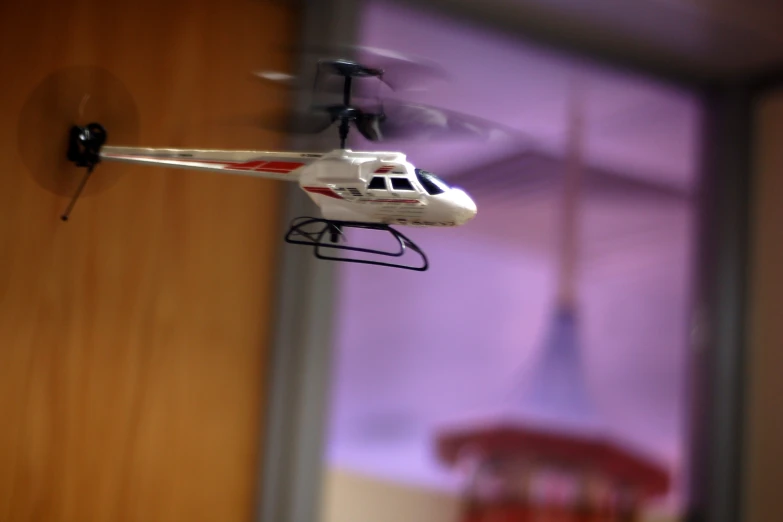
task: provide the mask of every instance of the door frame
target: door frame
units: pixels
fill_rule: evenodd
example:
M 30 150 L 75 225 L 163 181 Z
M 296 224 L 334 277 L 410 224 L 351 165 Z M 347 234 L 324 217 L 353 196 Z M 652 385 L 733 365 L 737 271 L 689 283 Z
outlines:
M 322 461 L 331 369 L 332 306 L 336 295 L 334 291 L 336 272 L 333 264 L 316 259 L 309 248 L 284 244 L 280 253 L 273 336 L 268 365 L 266 402 L 262 413 L 265 429 L 261 443 L 256 518 L 260 522 L 276 521 L 281 522 L 318 521 L 322 488 Z M 303 49 L 316 49 L 334 45 L 350 45 L 354 43 L 357 16 L 360 12 L 358 0 L 320 0 L 316 2 L 292 2 L 300 15 L 300 43 Z M 286 184 L 280 238 L 285 234 L 292 219 L 307 215 L 318 216 L 318 209 L 297 185 Z M 327 151 L 335 148 L 334 135 L 326 133 L 322 136 L 289 138 L 288 145 L 293 150 Z M 297 58 L 296 70 L 303 78 L 312 80 L 317 57 L 302 52 Z M 306 109 L 309 100 L 308 93 L 299 92 L 293 101 L 294 109 Z

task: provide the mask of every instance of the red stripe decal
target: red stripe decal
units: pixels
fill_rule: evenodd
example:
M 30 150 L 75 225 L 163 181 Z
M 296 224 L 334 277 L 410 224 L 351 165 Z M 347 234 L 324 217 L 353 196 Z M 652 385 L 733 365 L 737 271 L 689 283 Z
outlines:
M 308 192 L 309 192 L 337 199 L 343 199 L 342 197 L 330 189 L 326 187 L 302 187 Z
M 264 169 L 283 170 L 287 170 L 289 171 L 304 165 L 303 163 L 289 162 L 284 162 L 276 161 L 274 162 L 269 162 L 264 165 Z
M 230 169 L 259 171 L 263 172 L 284 173 L 288 173 L 304 165 L 304 163 L 298 162 L 290 162 L 272 161 L 274 162 L 263 161 L 229 162 L 225 162 L 195 159 L 194 162 L 218 164 L 222 164 L 226 168 Z
M 268 162 L 262 161 L 248 161 L 246 162 L 230 162 L 224 163 L 225 167 L 240 169 L 254 169 L 263 165 Z M 210 163 L 222 163 L 216 161 Z M 200 160 L 193 160 L 197 162 Z
M 371 203 L 403 203 L 408 204 L 419 203 L 419 200 L 413 200 L 391 199 L 376 199 L 374 200 L 367 200 Z
M 298 162 L 269 161 L 259 160 L 252 160 L 240 162 L 177 157 L 149 156 L 127 155 L 114 155 L 109 157 L 132 159 L 174 161 L 184 163 L 220 165 L 227 169 L 233 170 L 267 172 L 273 173 L 288 174 L 300 167 L 304 166 L 304 163 Z

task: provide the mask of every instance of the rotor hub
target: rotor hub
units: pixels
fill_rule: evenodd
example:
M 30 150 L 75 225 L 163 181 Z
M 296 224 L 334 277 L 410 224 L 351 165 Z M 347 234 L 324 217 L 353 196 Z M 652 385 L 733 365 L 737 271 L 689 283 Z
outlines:
M 91 123 L 83 127 L 77 126 L 73 126 L 70 131 L 68 152 L 67 153 L 68 159 L 80 167 L 92 167 L 100 162 L 100 150 L 106 141 L 107 136 L 106 131 L 103 126 L 97 123 Z

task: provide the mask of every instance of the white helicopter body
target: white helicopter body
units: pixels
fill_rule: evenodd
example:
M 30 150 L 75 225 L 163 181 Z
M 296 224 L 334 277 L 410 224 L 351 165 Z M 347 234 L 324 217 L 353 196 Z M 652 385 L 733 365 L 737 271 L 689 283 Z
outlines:
M 323 131 L 337 121 L 341 148 L 322 153 L 197 149 L 147 148 L 106 143 L 107 132 L 99 122 L 91 123 L 83 127 L 75 125 L 70 130 L 67 157 L 73 164 L 88 169 L 62 218 L 65 222 L 94 168 L 100 163 L 119 162 L 233 174 L 296 182 L 320 209 L 322 217 L 303 217 L 293 220 L 285 237 L 287 243 L 311 246 L 318 259 L 338 260 L 423 271 L 429 267 L 425 253 L 412 240 L 391 226 L 398 225 L 421 227 L 454 227 L 463 225 L 477 216 L 477 206 L 464 190 L 449 185 L 432 173 L 416 168 L 402 152 L 352 151 L 345 146 L 351 124 L 369 141 L 379 141 L 394 132 L 384 111 L 370 112 L 350 104 L 352 81 L 359 78 L 383 78 L 383 69 L 367 67 L 351 60 L 338 59 L 319 62 L 319 68 L 343 77 L 343 103 L 313 109 L 319 114 L 328 116 Z M 393 238 L 394 250 L 352 245 L 344 233 L 346 229 L 378 230 Z M 365 259 L 328 254 L 335 249 L 356 254 L 371 254 L 387 260 Z M 418 265 L 394 263 L 407 252 L 412 252 L 422 260 Z M 472 128 L 472 120 L 468 119 L 463 127 Z M 446 117 L 442 124 L 450 123 Z
M 104 146 L 99 153 L 102 161 L 114 161 L 198 170 L 204 170 L 297 182 L 320 209 L 325 220 L 427 227 L 450 227 L 463 225 L 475 217 L 477 210 L 475 203 L 463 190 L 450 186 L 433 174 L 417 168 L 401 152 L 371 152 L 337 149 L 327 153 L 310 153 L 189 149 L 171 149 Z

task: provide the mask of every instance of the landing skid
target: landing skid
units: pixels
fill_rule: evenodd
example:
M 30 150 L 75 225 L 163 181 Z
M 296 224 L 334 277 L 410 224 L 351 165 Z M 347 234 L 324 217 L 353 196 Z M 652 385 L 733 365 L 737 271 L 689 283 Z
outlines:
M 406 236 L 386 224 L 340 221 L 336 221 L 320 218 L 302 217 L 293 220 L 285 239 L 287 243 L 314 247 L 314 254 L 318 259 L 365 264 L 398 268 L 419 271 L 426 271 L 429 266 L 428 260 L 422 249 Z M 391 234 L 400 248 L 390 251 L 339 244 L 340 239 L 345 239 L 343 231 L 348 228 L 385 231 Z M 369 259 L 332 256 L 324 253 L 324 249 L 332 249 L 370 254 L 396 258 L 400 258 L 409 250 L 420 256 L 421 264 L 416 265 L 402 264 Z M 315 230 L 308 231 L 308 227 Z

